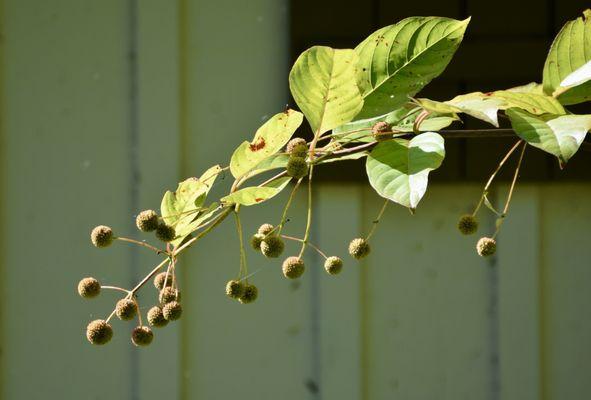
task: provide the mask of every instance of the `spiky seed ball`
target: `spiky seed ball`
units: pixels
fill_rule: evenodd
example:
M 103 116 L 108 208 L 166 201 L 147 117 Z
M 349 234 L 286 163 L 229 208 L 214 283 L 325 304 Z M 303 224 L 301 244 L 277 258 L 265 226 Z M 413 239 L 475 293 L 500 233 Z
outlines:
M 245 286 L 241 281 L 237 280 L 231 280 L 227 282 L 225 290 L 226 290 L 226 295 L 231 298 L 236 299 L 240 298 L 244 293 L 245 287 Z
M 476 247 L 478 255 L 485 257 L 493 255 L 496 251 L 496 240 L 492 238 L 486 237 L 481 237 L 477 243 Z
M 117 302 L 115 310 L 116 315 L 120 320 L 124 320 L 126 321 L 130 320 L 134 318 L 137 312 L 137 305 L 133 300 L 129 299 L 122 299 Z
M 255 301 L 257 299 L 258 295 L 258 288 L 254 285 L 250 284 L 246 284 L 245 286 L 243 295 L 238 299 L 240 303 L 245 304 L 251 303 Z
M 167 272 L 162 272 L 158 274 L 154 278 L 153 282 L 154 286 L 159 290 L 163 289 L 166 283 L 167 288 L 168 287 L 172 286 L 172 276 L 171 272 L 167 277 Z
M 182 307 L 180 303 L 176 301 L 174 301 L 167 303 L 163 308 L 163 315 L 165 319 L 169 321 L 173 321 L 177 320 L 181 317 L 182 313 Z
M 299 157 L 291 156 L 288 161 L 286 169 L 287 175 L 297 179 L 304 177 L 308 172 L 308 165 L 303 157 Z
M 381 121 L 372 126 L 372 134 L 375 140 L 378 141 L 384 141 L 388 140 L 392 138 L 392 134 L 386 134 L 386 132 L 390 132 L 391 130 L 391 125 L 384 121 Z
M 465 235 L 470 235 L 476 232 L 478 228 L 478 221 L 474 216 L 470 214 L 465 215 L 461 216 L 458 222 L 458 228 L 461 233 Z
M 153 210 L 144 210 L 137 215 L 136 220 L 136 225 L 139 230 L 145 232 L 150 232 L 156 230 L 159 224 L 159 218 L 157 213 Z
M 164 318 L 163 312 L 162 308 L 158 306 L 154 306 L 148 311 L 147 315 L 147 319 L 150 325 L 156 327 L 163 327 L 167 325 L 169 321 Z
M 101 225 L 94 228 L 91 233 L 91 240 L 94 246 L 98 248 L 102 248 L 107 247 L 112 243 L 114 237 L 112 229 L 107 226 Z
M 291 279 L 295 279 L 301 277 L 305 270 L 305 265 L 303 260 L 300 257 L 292 256 L 285 259 L 282 265 L 282 271 L 285 277 Z
M 266 257 L 271 258 L 275 258 L 279 257 L 282 253 L 284 249 L 284 243 L 280 236 L 272 235 L 265 238 L 261 243 L 260 247 L 262 254 Z
M 94 278 L 90 277 L 86 277 L 81 280 L 78 285 L 78 292 L 81 297 L 86 298 L 94 298 L 100 294 L 101 286 L 98 280 Z
M 112 326 L 104 320 L 98 319 L 100 320 L 95 320 L 89 323 L 87 326 L 86 336 L 88 341 L 92 344 L 97 345 L 103 345 L 107 343 L 112 339 L 113 333 Z
M 152 331 L 149 327 L 145 326 L 138 326 L 133 329 L 131 336 L 131 340 L 134 345 L 139 346 L 145 346 L 149 345 L 153 341 L 154 335 Z
M 331 275 L 335 275 L 341 272 L 343 266 L 343 262 L 340 257 L 335 256 L 331 256 L 326 259 L 324 265 L 325 270 Z
M 181 292 L 171 287 L 165 287 L 160 293 L 159 299 L 162 304 L 166 304 L 175 301 L 180 301 L 181 297 Z
M 258 229 L 257 233 L 261 234 L 266 235 L 270 233 L 274 230 L 274 226 L 268 223 L 263 223 Z
M 260 248 L 262 240 L 265 238 L 265 234 L 257 233 L 251 237 L 250 242 L 251 245 L 254 250 L 260 251 Z
M 164 223 L 160 223 L 156 229 L 156 237 L 160 240 L 164 242 L 169 242 L 175 239 L 176 233 L 174 227 L 168 225 Z
M 288 154 L 293 156 L 305 158 L 308 151 L 308 146 L 306 140 L 302 138 L 294 138 L 289 141 L 286 149 Z
M 361 259 L 365 257 L 370 253 L 371 249 L 369 244 L 366 239 L 360 238 L 356 238 L 351 241 L 349 245 L 349 254 L 356 259 Z

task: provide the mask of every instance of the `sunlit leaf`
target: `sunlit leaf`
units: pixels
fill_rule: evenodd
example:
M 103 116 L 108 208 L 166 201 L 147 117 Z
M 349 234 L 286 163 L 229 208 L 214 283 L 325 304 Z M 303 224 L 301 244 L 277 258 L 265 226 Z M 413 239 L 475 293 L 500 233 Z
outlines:
M 279 194 L 287 185 L 291 179 L 290 177 L 284 177 L 275 180 L 267 185 L 260 187 L 249 187 L 241 189 L 222 198 L 221 201 L 225 204 L 238 204 L 248 206 L 261 203 Z
M 554 114 L 565 114 L 566 112 L 558 100 L 553 97 L 543 94 L 518 92 L 506 90 L 491 92 L 492 97 L 503 99 L 506 104 L 501 108 L 504 109 L 515 107 L 520 108 L 534 114 L 539 115 L 547 113 Z

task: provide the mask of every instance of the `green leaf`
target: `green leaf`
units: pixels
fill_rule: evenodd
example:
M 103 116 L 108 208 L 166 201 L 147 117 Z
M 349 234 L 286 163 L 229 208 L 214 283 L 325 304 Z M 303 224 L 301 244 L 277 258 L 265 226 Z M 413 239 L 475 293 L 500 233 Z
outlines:
M 543 150 L 558 157 L 561 166 L 562 168 L 576 152 L 585 138 L 586 134 L 591 128 L 591 115 L 566 115 L 560 116 L 545 114 L 547 115 L 537 116 L 516 108 L 511 108 L 506 111 L 511 121 L 512 127 L 519 136 L 533 146 Z
M 289 109 L 284 112 L 276 114 L 258 129 L 251 143 L 244 141 L 233 153 L 230 163 L 230 168 L 232 175 L 236 178 L 241 177 L 250 171 L 265 159 L 279 151 L 286 144 L 303 121 L 303 115 L 299 112 Z
M 354 50 L 346 49 L 338 50 L 322 46 L 316 46 L 307 50 L 300 55 L 293 66 L 289 76 L 289 83 L 292 95 L 309 122 L 315 134 L 318 135 L 351 121 L 363 107 L 363 101 L 355 80 L 358 57 Z
M 210 206 L 206 208 L 201 210 L 196 218 L 192 222 L 187 218 L 180 221 L 175 227 L 176 239 L 170 243 L 174 246 L 176 246 L 179 244 L 189 235 L 196 230 L 204 223 L 215 214 L 219 207 L 218 203 L 214 202 Z
M 231 204 L 238 204 L 248 206 L 261 203 L 279 194 L 287 185 L 291 179 L 289 176 L 277 179 L 265 186 L 259 187 L 247 187 L 230 194 L 221 199 L 222 203 L 226 205 Z
M 456 97 L 446 102 L 446 103 L 454 106 L 460 109 L 464 113 L 481 120 L 489 123 L 496 127 L 499 127 L 498 118 L 498 111 L 503 106 L 504 102 L 499 99 L 492 98 L 480 92 L 474 92 L 468 94 L 456 96 Z
M 414 210 L 426 191 L 429 172 L 439 167 L 445 157 L 444 140 L 439 134 L 432 132 L 426 132 L 415 137 L 411 140 L 397 139 L 380 143 L 373 149 L 367 159 L 366 168 L 370 183 L 379 195 Z
M 167 191 L 164 196 L 161 203 L 161 215 L 165 222 L 172 226 L 176 226 L 181 221 L 189 220 L 189 222 L 195 218 L 205 200 L 206 196 L 222 169 L 218 164 L 206 170 L 200 178 L 190 178 L 182 182 L 180 182 L 175 192 Z
M 561 88 L 561 83 L 571 74 L 591 60 L 591 15 L 591 10 L 587 9 L 583 16 L 566 23 L 556 37 L 552 44 L 544 66 L 543 75 L 543 82 L 544 92 L 548 95 L 552 95 L 557 98 L 561 103 L 566 105 L 579 103 L 591 100 L 591 81 L 587 81 L 581 85 L 570 88 Z
M 463 21 L 439 17 L 411 17 L 403 20 L 396 24 L 380 29 L 372 34 L 354 49 L 359 53 L 358 83 L 365 101 L 361 112 L 357 115 L 357 119 L 365 119 L 385 114 L 407 102 L 409 96 L 413 96 L 432 80 L 443 72 L 461 42 L 470 18 Z
M 491 93 L 492 97 L 503 99 L 507 104 L 501 108 L 504 109 L 515 107 L 520 108 L 527 111 L 532 114 L 539 115 L 547 113 L 554 114 L 565 114 L 566 112 L 558 100 L 553 97 L 543 94 L 518 92 L 506 90 L 502 90 Z
M 564 88 L 577 86 L 591 80 L 591 61 L 588 62 L 568 75 L 559 85 Z
M 367 156 L 369 152 L 362 151 L 358 152 L 344 155 L 339 157 L 329 158 L 324 159 L 317 163 L 319 164 L 323 164 L 342 161 L 352 160 L 356 160 Z
M 534 82 L 530 82 L 530 83 L 523 85 L 507 89 L 507 91 L 519 93 L 525 93 L 544 94 L 543 87 L 543 85 L 539 83 Z
M 287 164 L 289 160 L 289 155 L 284 153 L 278 153 L 270 156 L 261 161 L 256 167 L 245 175 L 245 178 L 250 178 L 256 175 L 272 170 L 277 169 L 281 169 L 286 168 Z

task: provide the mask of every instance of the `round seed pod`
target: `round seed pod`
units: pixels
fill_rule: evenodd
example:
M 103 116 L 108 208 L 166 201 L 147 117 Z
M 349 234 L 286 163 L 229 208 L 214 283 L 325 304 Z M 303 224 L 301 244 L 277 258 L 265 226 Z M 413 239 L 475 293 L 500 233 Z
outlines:
M 286 171 L 288 176 L 298 179 L 304 177 L 308 172 L 308 165 L 303 157 L 299 157 L 291 156 L 287 164 Z
M 384 121 L 380 121 L 373 125 L 372 130 L 372 134 L 375 140 L 379 142 L 384 141 L 388 141 L 386 140 L 392 139 L 391 127 L 388 123 Z
M 294 138 L 289 141 L 286 148 L 288 154 L 293 156 L 305 158 L 308 151 L 308 146 L 306 140 L 302 138 Z
M 156 229 L 156 237 L 160 240 L 164 242 L 168 242 L 172 241 L 176 237 L 176 233 L 174 227 L 167 225 L 163 223 L 160 223 Z
M 136 225 L 139 230 L 143 232 L 150 232 L 156 230 L 159 224 L 159 218 L 157 213 L 153 210 L 144 210 L 137 215 L 136 220 Z
M 100 320 L 95 320 L 89 323 L 87 326 L 86 336 L 88 341 L 92 344 L 97 345 L 103 345 L 109 342 L 113 335 L 113 330 L 111 325 L 104 320 L 98 319 Z
M 263 255 L 269 258 L 275 258 L 279 257 L 282 253 L 284 249 L 284 242 L 280 237 L 275 235 L 271 235 L 262 240 L 260 247 L 261 251 Z
M 343 262 L 340 257 L 335 256 L 331 256 L 326 259 L 324 265 L 325 270 L 331 275 L 335 275 L 341 272 L 343 266 Z
M 274 226 L 268 223 L 263 223 L 258 229 L 257 233 L 264 235 L 266 235 L 270 233 L 274 230 Z
M 182 307 L 180 303 L 176 301 L 174 301 L 167 303 L 163 308 L 163 315 L 165 319 L 169 321 L 173 321 L 177 320 L 181 317 L 182 313 Z
M 78 288 L 78 292 L 81 297 L 86 298 L 93 298 L 99 295 L 101 290 L 101 286 L 98 280 L 92 277 L 86 277 L 79 281 Z
M 174 289 L 171 287 L 164 287 L 160 293 L 159 298 L 159 299 L 162 304 L 166 304 L 175 301 L 180 301 L 181 297 L 181 294 L 179 290 Z
M 492 255 L 495 254 L 497 245 L 496 244 L 496 240 L 492 238 L 486 237 L 481 237 L 477 243 L 476 247 L 478 255 L 482 256 L 483 257 L 487 257 Z
M 129 299 L 121 299 L 116 303 L 115 313 L 120 320 L 128 321 L 132 319 L 136 316 L 137 312 L 137 305 L 133 300 Z
M 258 297 L 258 288 L 254 285 L 250 284 L 246 284 L 245 286 L 243 295 L 238 299 L 240 303 L 244 304 L 248 304 L 254 302 Z
M 166 286 L 168 287 L 172 286 L 172 273 L 168 274 L 168 278 L 166 272 L 161 272 L 154 277 L 153 283 L 155 287 L 159 290 L 163 289 L 166 282 Z
M 138 326 L 133 329 L 131 336 L 132 343 L 136 346 L 145 346 L 149 345 L 153 341 L 154 335 L 152 331 L 149 327 L 145 326 Z
M 107 247 L 111 244 L 114 238 L 113 232 L 111 228 L 107 226 L 101 225 L 94 228 L 91 233 L 91 240 L 94 246 L 98 248 L 102 248 Z
M 472 214 L 467 214 L 460 217 L 457 227 L 460 232 L 465 235 L 470 235 L 476 232 L 478 228 L 478 221 Z
M 154 306 L 148 311 L 147 315 L 147 319 L 149 324 L 154 327 L 163 327 L 167 325 L 169 321 L 164 318 L 163 312 L 162 308 L 158 306 Z
M 300 257 L 292 256 L 285 259 L 282 265 L 282 271 L 285 277 L 291 279 L 295 279 L 301 277 L 305 270 L 305 265 L 303 260 Z
M 349 245 L 349 254 L 356 259 L 361 259 L 365 257 L 370 253 L 371 249 L 369 244 L 366 239 L 360 238 L 356 238 L 351 241 Z
M 231 280 L 229 281 L 228 281 L 225 288 L 227 296 L 234 299 L 238 299 L 239 298 L 244 294 L 245 286 L 241 281 L 237 280 Z
M 260 233 L 256 233 L 251 237 L 250 242 L 251 245 L 254 250 L 260 251 L 260 248 L 262 240 L 265 238 L 265 234 Z

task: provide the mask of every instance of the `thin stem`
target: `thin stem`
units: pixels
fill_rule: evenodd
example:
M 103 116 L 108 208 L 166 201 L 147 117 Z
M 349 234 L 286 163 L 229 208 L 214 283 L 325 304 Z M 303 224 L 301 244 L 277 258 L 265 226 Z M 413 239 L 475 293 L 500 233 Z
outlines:
M 136 305 L 138 318 L 139 326 L 143 326 L 143 324 L 140 307 L 136 297 L 134 295 L 132 299 L 134 301 L 135 305 Z
M 130 292 L 132 296 L 149 280 L 168 262 L 170 262 L 170 258 L 168 258 L 164 260 L 159 264 L 134 287 Z
M 157 253 L 158 255 L 163 254 L 168 254 L 168 252 L 160 249 L 147 243 L 133 239 L 128 238 L 124 237 L 116 237 L 116 240 L 120 240 L 121 241 L 135 244 L 149 249 Z
M 279 234 L 280 235 L 284 225 L 286 221 L 287 213 L 290 207 L 295 194 L 300 185 L 303 178 L 300 178 L 296 183 L 290 194 L 290 195 L 286 204 L 283 211 L 279 226 L 278 227 L 277 234 Z
M 366 238 L 366 240 L 369 240 L 375 231 L 375 230 L 389 203 L 389 199 L 386 199 L 381 209 L 376 218 L 372 223 L 373 224 L 371 229 Z
M 299 257 L 302 257 L 306 247 L 309 236 L 311 226 L 312 218 L 312 186 L 313 172 L 314 164 L 310 164 L 308 179 L 308 201 L 307 220 L 304 238 L 302 242 L 302 246 L 300 250 Z
M 107 289 L 121 291 L 126 293 L 127 294 L 131 293 L 130 292 L 129 290 L 119 287 L 115 286 L 103 285 L 101 285 L 101 290 L 103 289 Z
M 237 232 L 238 233 L 240 249 L 240 269 L 238 278 L 244 274 L 245 276 L 247 273 L 246 256 L 244 247 L 243 234 L 241 222 L 239 215 L 238 210 L 235 210 L 234 214 L 235 216 Z
M 233 208 L 229 207 L 219 214 L 212 224 L 202 231 L 196 236 L 188 241 L 183 245 L 177 249 L 173 251 L 173 257 L 179 254 L 194 243 L 200 239 L 205 236 L 221 223 L 229 215 Z
M 307 244 L 315 250 L 322 256 L 323 256 L 325 259 L 329 257 L 316 246 L 308 241 L 306 241 Z M 296 242 L 304 243 L 304 239 L 302 239 L 286 235 L 281 235 L 282 238 L 289 240 L 298 241 Z

